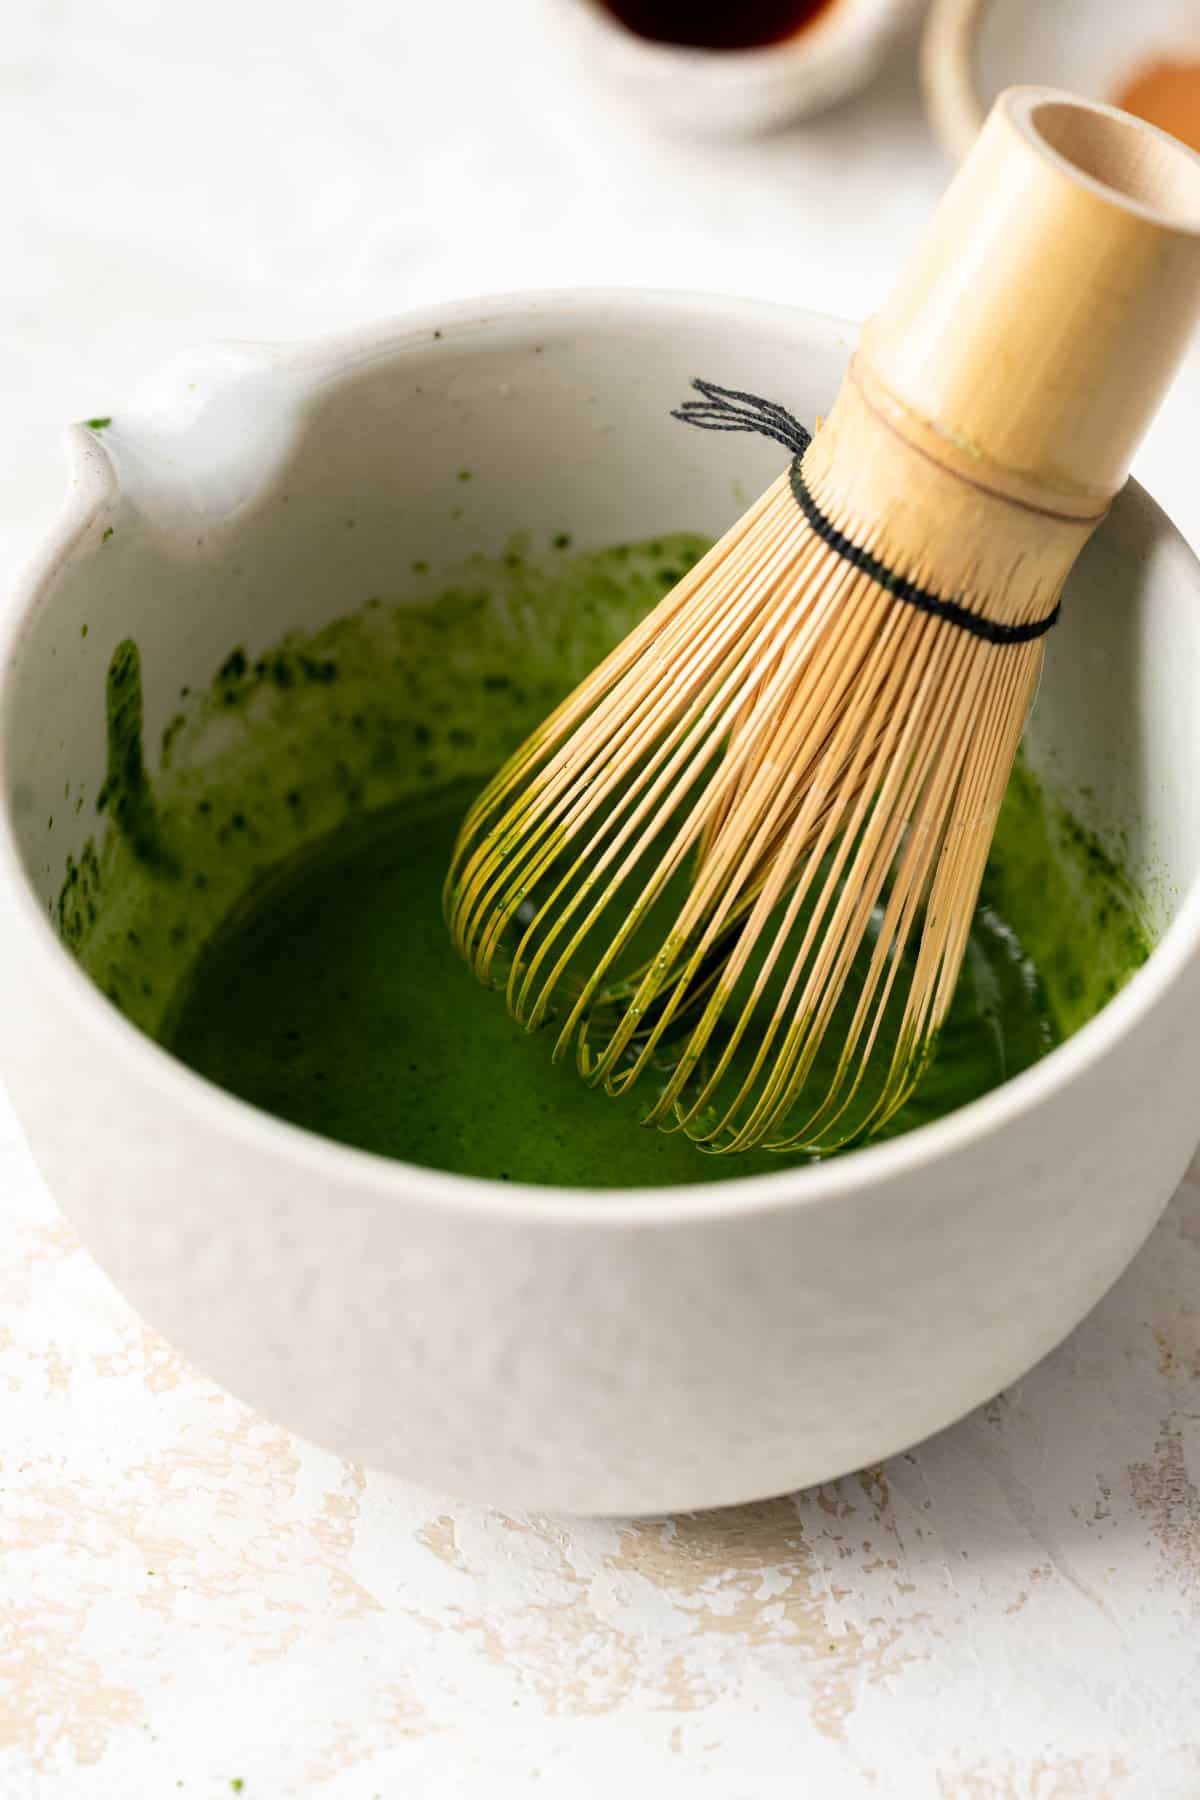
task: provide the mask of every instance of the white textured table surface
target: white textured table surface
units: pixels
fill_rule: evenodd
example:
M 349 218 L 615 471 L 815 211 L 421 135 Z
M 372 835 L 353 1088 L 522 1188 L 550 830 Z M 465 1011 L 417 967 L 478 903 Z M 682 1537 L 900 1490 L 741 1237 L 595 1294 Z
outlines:
M 41 1186 L 0 1094 L 0 1796 L 345 1796 L 588 1794 L 937 1796 L 937 1800 L 1193 1799 L 1200 1794 L 1200 1179 L 1190 1180 L 1128 1275 L 1058 1354 L 971 1419 L 907 1456 L 821 1491 L 720 1515 L 624 1524 L 579 1524 L 486 1512 L 347 1465 L 288 1436 L 191 1373 L 109 1288 Z M 52 516 L 60 494 L 59 424 L 113 409 L 149 364 L 182 344 L 213 336 L 301 336 L 451 294 L 573 282 L 709 286 L 863 315 L 946 176 L 921 122 L 908 56 L 861 103 L 762 145 L 699 150 L 658 146 L 597 99 L 554 49 L 539 0 L 298 6 L 288 0 L 9 0 L 0 13 L 0 188 L 6 227 L 0 282 L 0 386 L 7 429 L 0 473 L 0 558 L 9 570 Z M 1194 537 L 1200 530 L 1187 429 L 1198 395 L 1192 370 L 1142 459 L 1141 474 Z

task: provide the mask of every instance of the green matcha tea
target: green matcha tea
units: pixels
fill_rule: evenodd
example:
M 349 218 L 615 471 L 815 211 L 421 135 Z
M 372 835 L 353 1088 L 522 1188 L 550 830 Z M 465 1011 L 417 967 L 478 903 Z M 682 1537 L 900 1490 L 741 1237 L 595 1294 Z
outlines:
M 201 1074 L 262 1109 L 343 1143 L 444 1170 L 502 1179 L 584 1186 L 670 1185 L 772 1171 L 811 1157 L 764 1152 L 712 1157 L 684 1137 L 640 1128 L 645 1092 L 614 1100 L 583 1085 L 571 1062 L 551 1064 L 552 1034 L 526 1035 L 454 955 L 441 915 L 441 890 L 456 830 L 469 800 L 492 769 L 704 548 L 698 539 L 675 538 L 572 557 L 561 539 L 542 562 L 517 548 L 495 563 L 475 562 L 462 582 L 430 599 L 372 601 L 310 638 L 292 637 L 261 656 L 234 649 L 203 694 L 186 695 L 165 728 L 153 776 L 143 744 L 142 670 L 133 644 L 116 647 L 108 682 L 109 768 L 96 802 L 108 829 L 68 869 L 58 910 L 62 934 L 115 1004 Z M 1019 765 L 1006 799 L 954 1002 L 932 1066 L 886 1136 L 954 1111 L 1037 1061 L 1103 1005 L 1148 951 L 1134 896 L 1119 871 Z

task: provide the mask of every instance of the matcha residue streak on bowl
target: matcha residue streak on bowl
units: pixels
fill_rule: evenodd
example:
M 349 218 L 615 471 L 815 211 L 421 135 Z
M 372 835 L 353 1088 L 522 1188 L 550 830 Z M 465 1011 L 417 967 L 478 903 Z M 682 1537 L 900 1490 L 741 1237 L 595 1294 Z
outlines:
M 158 735 L 158 770 L 150 781 L 142 730 L 143 672 L 134 645 L 117 647 L 107 683 L 108 765 L 99 824 L 109 828 L 68 864 L 57 907 L 60 932 L 96 981 L 134 1022 L 156 1037 L 190 959 L 255 883 L 284 860 L 360 814 L 402 804 L 458 782 L 480 783 L 615 643 L 707 546 L 696 537 L 676 536 L 576 557 L 554 556 L 543 569 L 518 538 L 499 559 L 475 559 L 432 600 L 402 601 L 378 595 L 316 633 L 294 635 L 261 650 L 233 646 L 204 690 L 175 695 Z
M 136 861 L 165 875 L 178 875 L 178 862 L 162 840 L 152 787 L 145 768 L 143 750 L 143 698 L 139 649 L 131 640 L 121 642 L 110 664 L 107 679 L 108 764 L 105 779 L 97 798 L 97 811 L 110 811 L 119 836 L 127 842 Z
M 551 1065 L 549 1036 L 524 1034 L 454 956 L 441 918 L 440 891 L 458 821 L 480 783 L 706 547 L 696 538 L 668 538 L 570 557 L 558 545 L 542 564 L 516 546 L 496 561 L 476 560 L 432 601 L 374 599 L 315 634 L 293 636 L 265 650 L 235 646 L 204 691 L 186 693 L 157 732 L 158 772 L 146 770 L 141 662 L 131 642 L 118 646 L 107 681 L 108 769 L 99 804 L 104 836 L 68 864 L 58 909 L 61 934 L 122 1011 L 200 1072 L 260 1107 L 345 1143 L 460 1173 L 570 1185 L 662 1185 L 772 1171 L 800 1159 L 763 1152 L 713 1159 L 683 1137 L 638 1129 L 644 1093 L 616 1102 L 585 1087 L 571 1065 Z M 1019 765 L 1006 800 L 956 997 L 932 1067 L 889 1134 L 947 1113 L 1030 1065 L 1098 1009 L 1148 952 L 1134 897 L 1118 870 Z

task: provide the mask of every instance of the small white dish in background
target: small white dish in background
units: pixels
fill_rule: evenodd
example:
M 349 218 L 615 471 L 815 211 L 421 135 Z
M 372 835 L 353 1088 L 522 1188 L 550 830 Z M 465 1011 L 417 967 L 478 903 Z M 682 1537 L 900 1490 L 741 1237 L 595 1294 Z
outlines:
M 958 160 L 968 152 L 996 96 L 1010 86 L 1031 83 L 1064 88 L 1091 99 L 1114 103 L 1137 72 L 1159 61 L 1200 60 L 1200 15 L 1195 0 L 1139 0 L 1138 5 L 1108 5 L 1096 0 L 1075 0 L 1070 6 L 1039 0 L 931 0 L 922 47 L 922 78 L 930 121 L 947 151 Z
M 903 27 L 914 16 L 915 0 L 835 0 L 788 38 L 758 48 L 705 49 L 652 40 L 627 27 L 602 0 L 557 0 L 555 12 L 563 28 L 574 34 L 579 55 L 595 78 L 621 95 L 629 110 L 670 131 L 694 137 L 732 138 L 753 136 L 826 108 L 868 85 Z

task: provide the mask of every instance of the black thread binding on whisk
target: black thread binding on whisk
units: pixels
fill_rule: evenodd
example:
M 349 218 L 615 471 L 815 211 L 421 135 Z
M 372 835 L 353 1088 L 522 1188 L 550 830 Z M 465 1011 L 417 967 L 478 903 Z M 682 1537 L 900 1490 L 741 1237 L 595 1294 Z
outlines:
M 705 397 L 698 401 L 687 401 L 671 413 L 672 417 L 702 429 L 730 431 L 751 431 L 774 439 L 798 457 L 804 456 L 812 440 L 808 430 L 782 406 L 748 393 L 724 388 L 696 378 L 691 385 Z
M 782 406 L 745 392 L 723 388 L 698 378 L 691 384 L 704 398 L 685 402 L 670 415 L 685 423 L 705 430 L 748 431 L 769 437 L 794 453 L 790 476 L 792 492 L 812 530 L 835 552 L 899 601 L 947 622 L 986 642 L 1002 646 L 1030 642 L 1046 634 L 1060 618 L 1061 602 L 1043 619 L 1021 624 L 1006 624 L 990 620 L 960 601 L 947 599 L 903 577 L 839 530 L 821 509 L 804 480 L 801 461 L 811 442 L 811 433 Z

